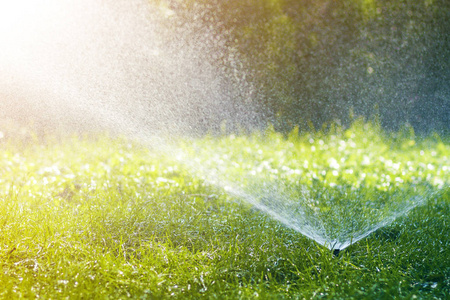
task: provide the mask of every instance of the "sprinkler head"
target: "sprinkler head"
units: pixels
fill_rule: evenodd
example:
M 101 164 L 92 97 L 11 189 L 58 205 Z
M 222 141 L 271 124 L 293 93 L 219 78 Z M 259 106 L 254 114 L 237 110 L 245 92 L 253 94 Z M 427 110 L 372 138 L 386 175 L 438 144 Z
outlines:
M 334 257 L 338 257 L 340 252 L 340 249 L 333 249 L 333 255 Z

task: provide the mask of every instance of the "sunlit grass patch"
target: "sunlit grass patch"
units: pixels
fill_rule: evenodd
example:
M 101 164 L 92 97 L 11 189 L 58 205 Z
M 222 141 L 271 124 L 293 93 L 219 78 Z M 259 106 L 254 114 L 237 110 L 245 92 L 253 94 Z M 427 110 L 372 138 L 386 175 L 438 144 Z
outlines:
M 2 268 L 0 275 L 0 298 L 121 298 L 202 297 L 235 298 L 342 297 L 433 297 L 445 299 L 449 294 L 449 240 L 450 202 L 448 185 L 449 145 L 435 138 L 421 140 L 405 137 L 393 141 L 372 129 L 355 127 L 345 131 L 326 134 L 284 136 L 272 131 L 250 135 L 211 136 L 189 141 L 182 150 L 191 160 L 183 161 L 175 158 L 179 151 L 163 155 L 127 140 L 108 137 L 77 137 L 40 141 L 26 144 L 3 141 L 0 146 L 0 253 Z M 272 218 L 252 205 L 260 203 L 273 209 L 276 194 L 283 201 L 291 200 L 306 215 L 309 223 L 318 222 L 330 237 L 335 230 L 372 218 L 363 211 L 373 212 L 372 206 L 379 210 L 381 219 L 408 199 L 421 195 L 425 201 L 407 214 L 399 214 L 393 223 L 378 230 L 334 257 L 330 251 Z M 249 202 L 245 195 L 252 195 L 256 202 Z M 390 205 L 383 205 L 383 201 L 391 201 Z

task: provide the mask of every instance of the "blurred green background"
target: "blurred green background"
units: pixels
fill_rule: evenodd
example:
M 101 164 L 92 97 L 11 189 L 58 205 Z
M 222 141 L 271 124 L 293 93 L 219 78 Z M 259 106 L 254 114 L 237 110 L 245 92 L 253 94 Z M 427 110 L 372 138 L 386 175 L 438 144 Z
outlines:
M 236 70 L 238 66 L 244 75 L 234 75 L 230 72 L 231 76 L 243 76 L 255 86 L 240 101 L 248 101 L 259 107 L 265 119 L 273 123 L 278 130 L 287 131 L 297 126 L 302 130 L 322 128 L 324 124 L 337 123 L 346 126 L 356 116 L 362 116 L 367 120 L 378 119 L 384 129 L 397 130 L 406 125 L 412 126 L 416 132 L 444 131 L 448 133 L 450 110 L 450 1 L 444 0 L 239 0 L 157 0 L 159 4 L 171 10 L 168 26 L 196 23 L 207 29 L 211 36 L 221 37 L 221 53 L 214 58 L 220 67 Z

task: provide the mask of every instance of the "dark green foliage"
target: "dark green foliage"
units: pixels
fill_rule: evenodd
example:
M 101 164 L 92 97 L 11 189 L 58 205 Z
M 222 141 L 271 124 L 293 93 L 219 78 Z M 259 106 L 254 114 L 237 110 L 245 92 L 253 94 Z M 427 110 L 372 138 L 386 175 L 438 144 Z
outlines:
M 169 1 L 182 20 L 192 22 L 193 16 L 226 40 L 228 54 L 233 53 L 231 60 L 236 59 L 235 50 L 239 52 L 248 79 L 255 85 L 252 95 L 254 103 L 259 105 L 266 118 L 280 130 L 289 130 L 299 124 L 300 129 L 321 128 L 323 124 L 338 121 L 345 125 L 352 121 L 354 115 L 379 119 L 384 128 L 397 129 L 407 123 L 412 125 L 416 131 L 448 130 L 450 122 L 450 89 L 450 43 L 448 31 L 450 27 L 450 2 L 445 0 L 426 1 L 404 0 L 372 1 L 352 0 L 335 1 L 331 0 L 308 1 L 304 0 L 276 0 L 215 1 L 192 0 L 188 1 Z M 230 66 L 236 64 L 224 55 L 220 63 Z

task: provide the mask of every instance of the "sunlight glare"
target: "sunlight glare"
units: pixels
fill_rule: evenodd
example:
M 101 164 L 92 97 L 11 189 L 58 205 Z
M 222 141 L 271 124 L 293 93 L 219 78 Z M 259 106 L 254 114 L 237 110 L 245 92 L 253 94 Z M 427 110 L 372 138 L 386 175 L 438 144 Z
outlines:
M 47 51 L 56 36 L 60 36 L 64 28 L 60 26 L 63 18 L 67 17 L 68 11 L 63 12 L 64 8 L 67 8 L 67 0 L 0 0 L 0 62 L 3 66 L 8 65 L 14 65 L 33 62 L 39 55 Z

